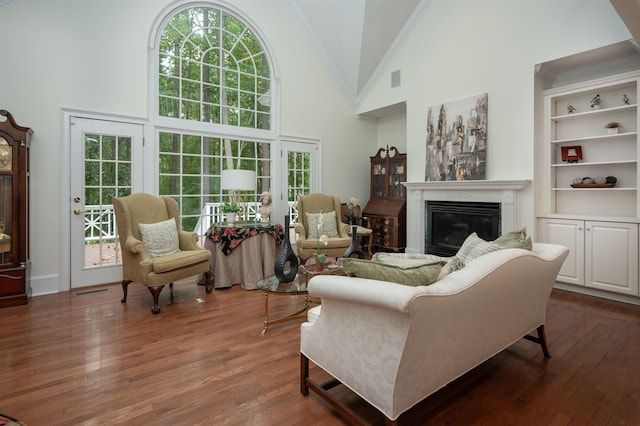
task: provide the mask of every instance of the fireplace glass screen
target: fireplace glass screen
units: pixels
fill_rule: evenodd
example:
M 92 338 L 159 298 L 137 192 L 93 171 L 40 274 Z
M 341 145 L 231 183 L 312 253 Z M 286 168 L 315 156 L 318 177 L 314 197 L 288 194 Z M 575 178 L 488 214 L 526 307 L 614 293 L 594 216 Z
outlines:
M 425 241 L 425 252 L 442 256 L 454 256 L 468 235 L 474 232 L 481 238 L 488 241 L 494 240 L 500 235 L 501 225 L 501 208 L 500 203 L 443 201 L 426 201 L 426 215 L 427 231 Z

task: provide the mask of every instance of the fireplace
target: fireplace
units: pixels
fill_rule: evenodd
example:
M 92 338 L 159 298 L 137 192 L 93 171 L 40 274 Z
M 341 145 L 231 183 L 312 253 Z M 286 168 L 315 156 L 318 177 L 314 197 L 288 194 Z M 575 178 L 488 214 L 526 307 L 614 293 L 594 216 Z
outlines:
M 469 180 L 467 181 L 445 181 L 407 182 L 403 184 L 407 187 L 407 253 L 425 253 L 426 248 L 426 237 L 429 227 L 429 220 L 427 212 L 427 201 L 443 201 L 465 203 L 495 203 L 499 205 L 500 219 L 498 223 L 500 235 L 526 225 L 523 219 L 519 217 L 518 211 L 523 209 L 518 206 L 518 200 L 522 198 L 521 193 L 528 190 L 530 180 Z M 489 240 L 493 238 L 484 236 Z
M 425 237 L 425 252 L 442 256 L 454 256 L 468 235 L 474 232 L 481 238 L 487 240 L 493 240 L 501 234 L 501 203 L 491 202 L 431 201 L 427 201 L 425 205 L 427 230 Z

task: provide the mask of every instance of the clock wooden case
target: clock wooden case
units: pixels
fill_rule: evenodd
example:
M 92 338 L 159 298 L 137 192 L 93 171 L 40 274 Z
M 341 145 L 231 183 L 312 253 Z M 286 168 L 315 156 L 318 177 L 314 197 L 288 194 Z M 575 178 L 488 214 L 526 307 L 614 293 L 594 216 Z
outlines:
M 34 132 L 29 128 L 17 125 L 10 113 L 5 110 L 0 110 L 0 308 L 28 303 L 28 299 L 31 292 L 30 288 L 29 271 L 30 264 L 29 257 L 29 150 L 31 136 Z
M 370 157 L 371 161 L 371 188 L 370 199 L 363 211 L 363 216 L 369 217 L 373 231 L 373 245 L 380 249 L 398 251 L 403 251 L 406 246 L 406 187 L 401 183 L 406 182 L 406 153 L 399 153 L 395 147 L 379 148 L 375 156 Z

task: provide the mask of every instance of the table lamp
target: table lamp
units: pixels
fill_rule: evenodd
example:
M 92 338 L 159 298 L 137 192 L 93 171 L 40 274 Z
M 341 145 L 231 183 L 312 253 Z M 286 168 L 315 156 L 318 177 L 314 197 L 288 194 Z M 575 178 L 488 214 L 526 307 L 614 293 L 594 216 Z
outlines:
M 245 195 L 243 198 L 239 197 L 238 192 L 243 191 L 251 191 L 255 192 L 256 184 L 256 172 L 252 170 L 232 169 L 222 170 L 221 181 L 221 189 L 231 191 L 231 201 L 233 202 L 240 203 L 242 207 L 242 212 L 241 216 L 244 221 L 248 220 L 246 207 L 247 199 Z

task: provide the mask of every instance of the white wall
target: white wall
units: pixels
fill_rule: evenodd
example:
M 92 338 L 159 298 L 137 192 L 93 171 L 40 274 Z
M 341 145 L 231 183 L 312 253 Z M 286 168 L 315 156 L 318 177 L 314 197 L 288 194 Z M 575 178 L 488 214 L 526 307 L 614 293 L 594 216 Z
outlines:
M 534 179 L 534 66 L 539 63 L 632 38 L 608 0 L 523 0 L 515 1 L 493 0 L 434 0 L 429 2 L 421 17 L 401 47 L 380 75 L 372 90 L 357 108 L 359 113 L 406 101 L 407 107 L 408 181 L 424 181 L 424 171 L 426 128 L 426 112 L 429 106 L 487 92 L 489 104 L 487 179 Z M 519 201 L 518 224 L 534 231 L 534 192 L 532 187 L 522 193 Z M 402 70 L 402 87 L 390 89 L 389 84 L 391 71 Z M 408 232 L 407 245 L 420 252 L 423 237 Z M 408 229 L 420 218 L 409 216 Z
M 68 261 L 69 253 L 59 253 L 60 241 L 69 236 L 60 234 L 59 224 L 68 214 L 69 200 L 60 200 L 61 188 L 60 151 L 63 144 L 62 107 L 148 119 L 147 84 L 148 69 L 147 42 L 153 21 L 166 5 L 184 3 L 165 0 L 18 0 L 0 7 L 0 53 L 3 65 L 0 69 L 0 108 L 9 110 L 20 125 L 31 127 L 35 131 L 31 153 L 31 235 L 32 285 L 34 294 L 48 293 L 64 286 L 60 281 L 60 263 Z M 321 139 L 323 153 L 322 190 L 342 196 L 344 201 L 352 194 L 368 193 L 369 183 L 367 170 L 369 166 L 368 153 L 375 152 L 377 126 L 369 121 L 357 119 L 350 104 L 341 91 L 286 1 L 239 0 L 232 3 L 234 7 L 243 11 L 267 39 L 280 72 L 281 94 L 281 119 L 279 126 L 281 134 Z

